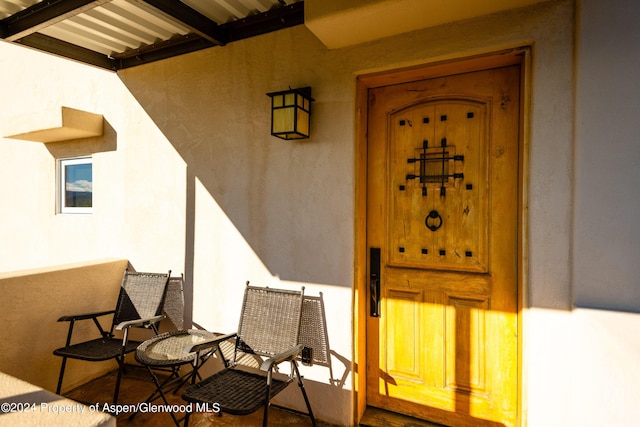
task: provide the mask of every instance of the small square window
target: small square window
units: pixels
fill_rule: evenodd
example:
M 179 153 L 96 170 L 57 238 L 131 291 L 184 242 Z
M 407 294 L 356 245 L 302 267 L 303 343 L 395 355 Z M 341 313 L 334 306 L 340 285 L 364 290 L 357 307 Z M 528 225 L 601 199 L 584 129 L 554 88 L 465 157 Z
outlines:
M 76 158 L 62 159 L 58 160 L 58 204 L 60 213 L 92 213 L 92 157 L 84 157 L 82 158 Z

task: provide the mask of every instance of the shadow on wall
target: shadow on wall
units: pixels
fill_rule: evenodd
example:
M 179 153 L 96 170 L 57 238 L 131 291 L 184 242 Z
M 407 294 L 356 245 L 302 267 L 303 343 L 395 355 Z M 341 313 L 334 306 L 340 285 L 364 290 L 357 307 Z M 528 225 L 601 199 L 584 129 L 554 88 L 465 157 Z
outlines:
M 174 61 L 150 64 L 139 69 L 126 70 L 118 75 L 146 113 L 187 165 L 185 239 L 186 243 L 185 278 L 191 281 L 193 264 L 217 262 L 227 265 L 224 251 L 204 250 L 195 245 L 200 241 L 217 241 L 223 233 L 219 222 L 205 215 L 201 204 L 213 203 L 218 206 L 258 259 L 272 275 L 288 281 L 343 286 L 350 286 L 352 279 L 353 220 L 350 206 L 353 202 L 352 169 L 352 145 L 332 138 L 325 138 L 313 127 L 328 110 L 321 92 L 314 97 L 311 138 L 300 142 L 281 140 L 270 135 L 270 100 L 266 93 L 291 85 L 297 85 L 295 74 L 312 79 L 298 83 L 313 86 L 318 75 L 317 64 L 296 65 L 286 52 L 265 51 L 264 43 L 244 43 L 223 49 L 209 49 L 179 57 Z M 294 65 L 309 69 L 280 75 L 280 69 Z M 294 36 L 310 36 L 300 30 Z
M 74 140 L 49 143 L 44 145 L 55 159 L 82 156 L 88 155 L 101 152 L 117 151 L 117 132 L 105 118 L 104 121 L 103 136 L 87 138 Z

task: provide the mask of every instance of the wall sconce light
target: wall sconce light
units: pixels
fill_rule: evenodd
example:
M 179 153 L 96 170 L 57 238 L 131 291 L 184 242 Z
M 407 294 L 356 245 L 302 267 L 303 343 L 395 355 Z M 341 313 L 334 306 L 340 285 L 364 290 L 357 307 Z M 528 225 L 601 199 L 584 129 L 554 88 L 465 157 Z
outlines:
M 315 100 L 311 96 L 311 87 L 305 87 L 303 88 L 291 89 L 283 91 L 268 93 L 266 94 L 272 99 L 271 116 L 271 135 L 287 140 L 294 139 L 304 139 L 309 138 L 310 128 L 311 102 Z

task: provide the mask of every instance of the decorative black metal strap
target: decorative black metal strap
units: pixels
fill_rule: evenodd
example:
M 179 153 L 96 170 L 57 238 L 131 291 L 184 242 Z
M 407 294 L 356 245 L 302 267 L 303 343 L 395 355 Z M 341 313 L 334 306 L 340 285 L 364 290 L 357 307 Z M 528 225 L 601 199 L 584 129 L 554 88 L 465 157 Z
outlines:
M 446 161 L 464 161 L 464 155 L 460 155 L 448 156 L 446 148 L 447 146 L 447 139 L 443 137 L 441 141 L 442 153 L 440 157 L 427 157 L 428 141 L 424 140 L 419 158 L 410 158 L 406 160 L 410 164 L 418 162 L 420 163 L 420 175 L 410 174 L 405 175 L 407 180 L 419 179 L 422 186 L 422 195 L 427 196 L 427 182 L 433 182 L 439 180 L 441 184 L 440 193 L 441 197 L 446 195 L 445 183 L 448 178 L 461 179 L 465 176 L 461 173 L 445 174 L 446 165 Z M 436 175 L 427 175 L 427 162 L 441 162 L 441 173 Z
M 406 177 L 407 180 L 416 179 L 420 178 L 422 182 L 422 179 L 426 180 L 425 181 L 430 179 L 445 178 L 449 178 L 460 179 L 464 178 L 464 174 L 462 173 L 452 173 L 454 174 L 434 175 L 419 175 L 407 174 Z
M 409 164 L 417 162 L 420 162 L 420 175 L 407 175 L 407 180 L 419 178 L 422 185 L 422 195 L 425 196 L 427 195 L 427 191 L 426 184 L 428 177 L 426 174 L 427 151 L 428 145 L 428 140 L 423 140 L 422 151 L 419 158 L 410 158 L 406 160 Z

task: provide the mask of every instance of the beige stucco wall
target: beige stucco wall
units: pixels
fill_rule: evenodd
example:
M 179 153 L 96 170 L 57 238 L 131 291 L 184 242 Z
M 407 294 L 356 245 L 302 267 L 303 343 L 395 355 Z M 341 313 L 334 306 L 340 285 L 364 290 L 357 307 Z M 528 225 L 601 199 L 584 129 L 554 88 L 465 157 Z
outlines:
M 340 0 L 305 0 L 305 25 L 329 48 L 339 48 L 353 45 L 452 22 L 479 17 L 506 10 L 524 7 L 547 0 L 496 0 L 481 2 L 462 0 L 432 1 L 416 0 L 351 0 L 347 2 Z
M 0 144 L 4 165 L 2 191 L 3 207 L 0 211 L 0 241 L 2 245 L 0 271 L 12 271 L 108 257 L 130 258 L 132 264 L 138 271 L 184 271 L 184 197 L 173 198 L 175 194 L 184 192 L 185 164 L 124 86 L 116 74 L 1 42 L 0 68 L 1 72 L 0 89 L 4 95 L 0 110 L 0 137 L 12 134 L 11 120 L 29 118 L 35 130 L 43 124 L 37 121 L 39 111 L 55 110 L 65 106 L 104 116 L 104 136 L 49 144 L 2 138 Z M 92 215 L 56 215 L 55 162 L 57 158 L 93 154 L 94 206 Z
M 573 377 L 570 388 L 572 425 L 640 425 L 640 415 L 629 409 L 640 397 L 640 367 L 637 362 L 640 354 L 640 297 L 638 254 L 640 250 L 640 229 L 636 226 L 640 213 L 640 200 L 638 196 L 640 148 L 638 141 L 640 125 L 637 119 L 640 108 L 640 86 L 636 83 L 640 70 L 640 4 L 632 0 L 605 2 L 581 0 L 579 11 L 576 85 L 575 190 L 573 217 L 572 295 L 575 308 L 572 319 Z
M 352 349 L 350 332 L 353 252 L 354 142 L 355 77 L 360 74 L 523 45 L 535 40 L 545 57 L 533 60 L 536 72 L 561 86 L 559 91 L 544 84 L 539 90 L 566 110 L 569 91 L 560 75 L 570 76 L 570 7 L 564 2 L 555 7 L 548 6 L 421 31 L 345 49 L 329 51 L 303 26 L 233 44 L 224 49 L 212 49 L 121 72 L 122 86 L 108 73 L 81 69 L 90 75 L 79 81 L 69 77 L 71 65 L 63 61 L 53 80 L 63 81 L 65 90 L 53 91 L 50 102 L 74 106 L 66 97 L 82 99 L 81 108 L 104 115 L 112 130 L 104 151 L 94 155 L 96 211 L 90 216 L 53 215 L 52 194 L 53 155 L 43 145 L 5 140 L 5 149 L 17 159 L 28 153 L 44 166 L 34 177 L 40 208 L 29 205 L 30 227 L 51 236 L 41 242 L 40 252 L 4 258 L 5 268 L 24 263 L 47 264 L 57 257 L 70 259 L 99 256 L 112 252 L 128 257 L 136 268 L 155 269 L 182 261 L 193 288 L 193 319 L 200 324 L 214 330 L 233 330 L 236 326 L 239 301 L 245 280 L 284 287 L 304 284 L 308 293 L 324 292 L 331 346 L 334 351 L 334 377 L 344 379 L 342 389 L 329 385 L 327 369 L 319 367 L 305 373 L 312 390 L 312 401 L 322 419 L 348 424 L 351 420 L 350 379 Z M 281 141 L 267 135 L 269 117 L 267 91 L 310 84 L 314 89 L 312 139 L 301 143 Z M 570 129 L 562 122 L 541 150 L 567 143 Z M 12 79 L 26 90 L 29 82 L 45 78 L 27 65 L 22 73 L 32 79 Z M 560 120 L 539 108 L 536 117 Z M 23 200 L 23 193 L 10 192 L 14 200 Z M 81 92 L 96 93 L 85 100 Z M 76 238 L 83 235 L 94 237 L 88 241 Z M 15 221 L 15 213 L 6 212 L 9 219 Z M 3 232 L 12 237 L 14 231 L 4 228 Z M 56 238 L 70 233 L 71 239 Z M 24 109 L 34 107 L 15 102 Z M 153 204 L 162 207 L 154 213 Z
M 529 256 L 537 267 L 531 271 L 528 303 L 565 312 L 570 306 L 570 202 L 572 165 L 573 63 L 573 11 L 572 2 L 554 2 L 479 19 L 432 28 L 346 48 L 329 50 L 304 27 L 269 34 L 219 49 L 211 49 L 121 72 L 121 79 L 188 165 L 187 212 L 193 225 L 193 251 L 194 321 L 209 328 L 234 328 L 244 280 L 278 286 L 306 286 L 306 293 L 325 292 L 331 347 L 342 359 L 353 360 L 350 327 L 352 319 L 354 188 L 355 81 L 356 75 L 533 44 L 528 102 L 530 131 L 527 136 L 530 200 L 536 200 L 529 217 L 530 235 Z M 313 88 L 312 138 L 303 142 L 282 141 L 269 136 L 269 101 L 266 92 L 308 85 Z M 350 381 L 340 389 L 328 385 L 326 372 L 319 368 L 304 375 L 318 392 L 311 395 L 322 419 L 343 423 L 351 422 Z M 524 371 L 547 383 L 549 371 L 541 373 L 535 363 Z M 544 407 L 549 392 L 537 389 L 531 401 Z M 547 317 L 525 324 L 533 338 Z M 538 342 L 524 339 L 524 353 L 536 354 Z M 345 367 L 334 358 L 340 377 Z M 224 309 L 218 304 L 210 301 L 225 301 Z
M 53 355 L 53 350 L 64 346 L 67 338 L 69 322 L 56 322 L 61 316 L 96 312 L 114 309 L 124 271 L 128 264 L 127 260 L 115 259 L 106 259 L 97 261 L 62 265 L 4 273 L 0 273 L 0 287 L 2 294 L 0 301 L 0 312 L 3 325 L 0 329 L 0 371 L 51 391 L 55 391 L 62 359 Z M 90 363 L 70 360 L 67 364 L 63 385 L 63 392 L 115 368 L 115 362 Z M 72 344 L 99 337 L 95 324 L 90 320 L 77 323 L 74 329 Z M 100 320 L 105 328 L 109 328 L 110 316 Z
M 340 388 L 330 384 L 326 367 L 305 368 L 312 402 L 320 419 L 345 424 L 352 422 L 351 392 L 354 182 L 355 84 L 356 75 L 528 45 L 532 46 L 526 98 L 527 245 L 524 277 L 522 422 L 529 426 L 597 426 L 609 418 L 624 426 L 638 422 L 634 407 L 639 397 L 636 362 L 640 346 L 632 331 L 640 330 L 640 319 L 629 311 L 640 309 L 635 286 L 638 240 L 632 232 L 638 204 L 634 196 L 635 168 L 624 163 L 615 186 L 599 187 L 623 161 L 637 158 L 632 137 L 638 131 L 634 120 L 617 121 L 623 137 L 614 157 L 599 162 L 608 151 L 602 143 L 609 127 L 587 108 L 607 96 L 593 62 L 584 64 L 585 50 L 605 27 L 611 38 L 607 49 L 627 58 L 634 49 L 622 43 L 631 29 L 616 25 L 617 17 L 593 7 L 597 0 L 581 1 L 576 11 L 585 13 L 591 25 L 575 28 L 573 1 L 559 0 L 523 9 L 412 32 L 355 46 L 328 50 L 304 25 L 112 74 L 0 42 L 0 90 L 3 94 L 0 127 L 14 115 L 64 105 L 104 115 L 107 125 L 104 138 L 50 145 L 4 139 L 0 141 L 2 208 L 0 212 L 0 272 L 108 257 L 127 258 L 137 270 L 186 272 L 192 320 L 212 330 L 235 330 L 244 281 L 282 287 L 306 287 L 305 293 L 324 294 L 335 378 L 344 380 Z M 94 213 L 90 215 L 55 215 L 54 157 L 94 151 Z M 269 91 L 311 85 L 314 97 L 311 140 L 302 142 L 282 141 L 269 136 Z M 585 306 L 604 301 L 599 281 L 629 301 L 623 312 L 574 307 L 578 295 Z M 582 251 L 602 241 L 615 248 L 622 234 L 626 250 L 595 264 Z M 625 214 L 611 213 L 605 225 L 615 238 L 592 233 L 602 222 L 602 206 L 590 196 L 595 187 L 609 206 L 620 205 Z M 631 65 L 606 82 L 613 89 L 625 81 L 626 94 L 635 84 Z M 611 7 L 625 16 L 640 16 L 629 0 L 616 0 Z M 623 115 L 636 110 L 637 96 L 622 103 Z M 591 64 L 592 74 L 583 74 L 581 66 Z M 605 273 L 622 264 L 627 270 Z M 589 278 L 602 274 L 597 284 Z

